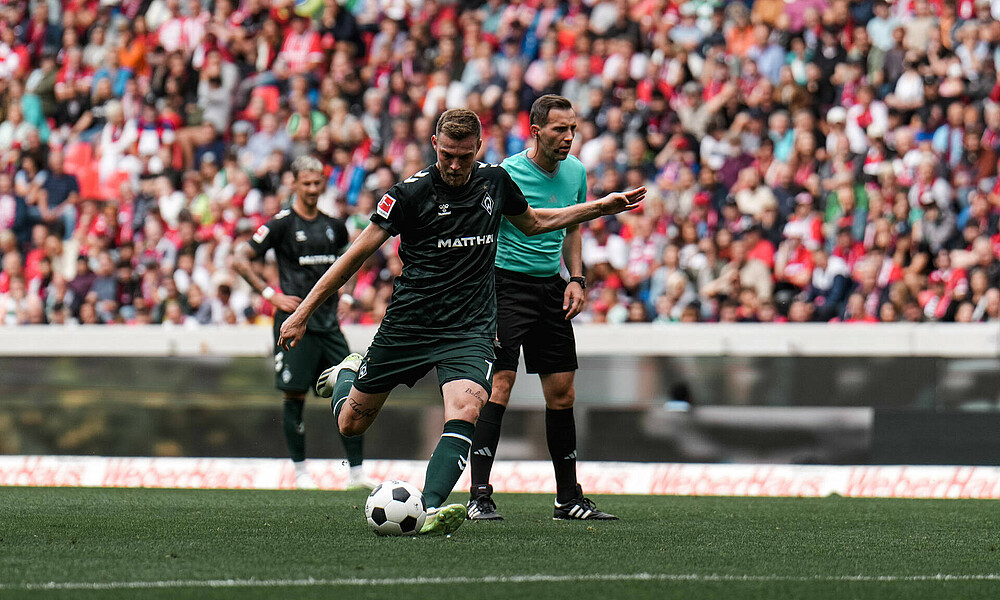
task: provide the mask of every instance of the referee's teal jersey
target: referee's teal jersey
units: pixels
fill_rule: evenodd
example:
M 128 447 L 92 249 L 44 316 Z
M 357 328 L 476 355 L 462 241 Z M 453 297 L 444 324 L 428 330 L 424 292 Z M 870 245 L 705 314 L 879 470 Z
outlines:
M 528 149 L 504 160 L 501 166 L 508 172 L 532 208 L 555 209 L 562 208 L 586 201 L 587 191 L 586 171 L 580 160 L 571 155 L 558 163 L 555 172 L 548 173 L 527 156 Z M 563 241 L 565 237 L 565 229 L 528 237 L 504 218 L 500 227 L 496 260 L 496 267 L 535 276 L 542 277 L 558 274 L 560 270 Z

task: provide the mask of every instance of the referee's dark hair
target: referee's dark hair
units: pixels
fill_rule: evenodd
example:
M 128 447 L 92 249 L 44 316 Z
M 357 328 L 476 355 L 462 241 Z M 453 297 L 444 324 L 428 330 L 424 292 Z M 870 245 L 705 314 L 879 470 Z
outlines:
M 550 111 L 554 109 L 561 110 L 572 110 L 572 105 L 571 101 L 562 96 L 551 94 L 540 96 L 532 105 L 530 111 L 530 124 L 544 127 L 548 123 Z
M 478 139 L 481 137 L 482 127 L 479 117 L 476 113 L 468 109 L 457 108 L 445 111 L 439 118 L 436 126 L 435 135 L 439 136 L 443 133 L 453 140 L 463 140 L 474 135 Z

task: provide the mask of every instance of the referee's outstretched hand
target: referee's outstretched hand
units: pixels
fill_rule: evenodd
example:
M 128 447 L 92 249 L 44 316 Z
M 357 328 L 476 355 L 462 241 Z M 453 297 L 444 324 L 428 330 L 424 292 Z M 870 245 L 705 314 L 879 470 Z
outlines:
M 601 210 L 601 215 L 612 215 L 636 208 L 645 197 L 646 191 L 646 187 L 640 187 L 629 191 L 612 193 L 598 200 Z

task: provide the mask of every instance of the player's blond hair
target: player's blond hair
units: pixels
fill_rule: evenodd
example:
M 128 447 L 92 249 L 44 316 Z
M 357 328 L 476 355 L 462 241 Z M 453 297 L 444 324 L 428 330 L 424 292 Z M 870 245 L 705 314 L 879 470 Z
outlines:
M 313 156 L 303 155 L 295 159 L 292 163 L 291 170 L 297 181 L 301 172 L 316 172 L 322 174 L 323 170 L 323 166 L 321 161 Z

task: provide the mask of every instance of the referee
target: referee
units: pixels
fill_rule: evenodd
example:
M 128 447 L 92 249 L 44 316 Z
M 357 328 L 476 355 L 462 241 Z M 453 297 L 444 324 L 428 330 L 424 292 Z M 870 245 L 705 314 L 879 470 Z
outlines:
M 527 373 L 539 373 L 546 405 L 545 422 L 547 443 L 555 474 L 557 491 L 553 518 L 561 520 L 613 520 L 616 516 L 598 510 L 592 501 L 584 497 L 576 475 L 576 431 L 573 413 L 575 371 L 578 367 L 572 321 L 585 305 L 585 283 L 581 254 L 581 233 L 578 224 L 530 238 L 506 221 L 499 231 L 496 270 L 498 348 L 491 397 L 481 411 L 473 439 L 471 457 L 471 497 L 467 507 L 470 520 L 500 520 L 489 480 L 500 435 L 503 414 L 508 404 L 522 347 Z M 535 101 L 529 114 L 534 146 L 503 161 L 502 166 L 522 191 L 531 208 L 558 209 L 587 201 L 586 170 L 578 159 L 568 154 L 578 126 L 571 102 L 562 96 L 544 95 Z M 559 276 L 562 258 L 571 276 L 568 283 Z

